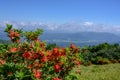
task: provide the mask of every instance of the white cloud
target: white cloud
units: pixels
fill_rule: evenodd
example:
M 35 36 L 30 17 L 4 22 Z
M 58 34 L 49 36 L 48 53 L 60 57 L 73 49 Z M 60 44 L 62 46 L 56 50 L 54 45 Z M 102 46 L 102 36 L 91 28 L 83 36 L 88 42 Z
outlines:
M 98 32 L 109 32 L 116 33 L 120 33 L 120 25 L 115 25 L 101 24 L 96 24 L 92 22 L 86 21 L 88 22 L 79 22 L 75 23 L 77 22 L 72 22 L 60 24 L 50 23 L 33 22 L 22 22 L 8 21 L 2 21 L 4 22 L 0 22 L 0 26 L 5 27 L 6 25 L 6 23 L 12 24 L 14 27 L 15 28 L 22 28 L 26 30 L 34 30 L 38 28 L 40 28 L 46 31 L 50 31 L 63 32 L 76 32 L 85 31 L 89 31 L 93 32 L 91 31 Z
M 82 25 L 87 26 L 92 26 L 93 24 L 93 22 L 84 22 L 84 24 Z

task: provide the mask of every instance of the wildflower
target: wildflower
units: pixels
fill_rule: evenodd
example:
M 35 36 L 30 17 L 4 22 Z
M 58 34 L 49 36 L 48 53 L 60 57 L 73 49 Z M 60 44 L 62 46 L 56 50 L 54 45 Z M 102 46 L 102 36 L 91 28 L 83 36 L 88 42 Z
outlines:
M 15 47 L 11 48 L 10 47 L 10 52 L 13 53 L 15 53 L 17 50 L 17 48 Z
M 39 70 L 35 70 L 34 72 L 34 76 L 37 78 L 40 78 L 41 76 L 41 74 Z
M 20 43 L 20 39 L 19 40 L 18 38 L 17 43 Z
M 38 41 L 38 37 L 36 37 L 35 36 L 34 41 Z
M 30 65 L 26 66 L 30 69 L 32 68 L 32 65 Z
M 76 65 L 77 67 L 82 63 L 80 61 L 76 61 Z
M 19 37 L 19 33 L 18 32 L 14 32 L 14 36 L 17 37 Z
M 78 74 L 81 74 L 81 72 L 82 71 L 78 70 Z
M 53 80 L 61 80 L 58 78 L 53 78 Z
M 38 54 L 33 54 L 33 58 L 36 59 L 38 58 Z
M 41 58 L 41 62 L 47 62 L 48 60 L 46 56 L 44 56 Z
M 40 54 L 39 52 L 40 56 L 44 56 L 44 52 L 40 52 Z
M 29 52 L 24 52 L 22 55 L 23 58 L 31 59 L 31 53 Z
M 14 30 L 10 30 L 9 33 L 9 35 L 8 35 L 11 39 L 14 35 Z
M 60 55 L 63 56 L 66 54 L 65 49 L 63 47 L 60 52 Z
M 59 48 L 54 48 L 53 53 L 56 54 L 59 52 L 58 49 Z
M 79 51 L 79 49 L 77 47 L 74 51 L 74 53 L 78 53 Z
M 62 67 L 58 64 L 54 65 L 54 71 L 56 72 L 60 72 L 61 68 Z
M 70 49 L 76 49 L 76 46 L 74 44 L 70 44 Z
M 54 48 L 53 50 L 53 54 L 55 58 L 59 57 L 60 56 L 59 49 L 58 48 Z
M 6 63 L 0 58 L 0 63 L 3 65 Z

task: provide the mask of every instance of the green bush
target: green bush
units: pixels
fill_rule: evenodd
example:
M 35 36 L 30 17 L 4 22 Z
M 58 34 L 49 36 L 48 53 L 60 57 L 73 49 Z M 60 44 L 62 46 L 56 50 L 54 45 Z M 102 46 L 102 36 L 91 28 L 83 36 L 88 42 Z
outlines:
M 96 64 L 100 63 L 101 64 L 107 64 L 111 62 L 111 63 L 115 63 L 119 62 L 120 56 L 120 48 L 119 44 L 114 44 L 102 43 L 104 44 L 100 44 L 95 46 L 90 46 L 85 49 L 88 51 L 85 52 L 81 51 L 83 59 L 85 63 L 90 61 L 91 63 Z M 82 51 L 84 49 L 83 47 Z

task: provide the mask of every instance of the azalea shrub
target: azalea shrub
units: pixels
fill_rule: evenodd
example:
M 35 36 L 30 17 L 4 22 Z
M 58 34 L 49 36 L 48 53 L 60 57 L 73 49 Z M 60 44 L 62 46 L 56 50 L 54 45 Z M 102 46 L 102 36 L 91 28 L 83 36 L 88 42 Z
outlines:
M 73 44 L 70 44 L 70 46 L 65 48 L 61 47 L 55 47 L 47 49 L 46 42 L 44 41 L 39 40 L 39 38 L 38 38 L 43 32 L 43 30 L 42 29 L 38 29 L 35 31 L 30 31 L 24 32 L 20 29 L 14 29 L 11 24 L 7 24 L 5 31 L 10 39 L 12 43 L 8 45 L 5 49 L 0 55 L 0 79 L 7 80 L 77 80 L 77 76 L 75 74 L 71 74 L 71 70 L 76 67 L 79 67 L 81 63 L 81 58 L 80 49 Z M 21 37 L 24 37 L 24 41 L 21 41 Z M 79 69 L 78 72 L 79 75 L 81 73 Z

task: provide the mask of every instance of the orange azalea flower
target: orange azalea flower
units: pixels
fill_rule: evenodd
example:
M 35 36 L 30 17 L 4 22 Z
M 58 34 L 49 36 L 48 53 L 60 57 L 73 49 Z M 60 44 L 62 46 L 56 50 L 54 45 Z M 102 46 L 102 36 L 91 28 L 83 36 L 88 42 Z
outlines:
M 52 51 L 48 50 L 50 51 L 47 51 L 47 55 L 50 56 L 52 56 Z
M 11 48 L 10 47 L 10 52 L 13 53 L 15 53 L 17 50 L 17 48 L 15 47 Z
M 60 53 L 61 56 L 64 56 L 66 53 L 64 48 L 61 48 L 59 53 Z
M 61 56 L 61 55 L 58 48 L 54 48 L 53 50 L 53 54 L 55 58 L 57 58 Z
M 26 66 L 30 69 L 32 68 L 32 65 L 30 65 Z
M 76 46 L 74 44 L 70 44 L 70 49 L 76 49 Z
M 60 72 L 61 68 L 62 67 L 58 64 L 54 65 L 54 71 L 56 72 Z
M 77 47 L 74 51 L 74 53 L 78 53 L 79 51 L 79 49 Z
M 39 60 L 35 60 L 33 63 L 33 67 L 36 68 L 34 67 L 39 67 Z
M 19 40 L 18 38 L 17 43 L 20 43 L 20 39 Z
M 6 63 L 0 58 L 0 63 L 3 65 Z
M 14 36 L 14 30 L 10 30 L 9 33 L 9 35 L 8 35 L 10 38 Z
M 33 54 L 33 58 L 36 59 L 38 58 L 38 54 L 34 53 L 36 54 Z
M 35 70 L 34 72 L 34 76 L 37 78 L 40 78 L 41 76 L 41 74 L 39 70 Z
M 22 55 L 23 58 L 31 59 L 31 53 L 29 52 L 24 52 Z
M 78 67 L 81 63 L 81 61 L 76 61 L 76 66 Z
M 58 48 L 54 48 L 53 51 L 54 54 L 57 54 L 59 52 Z
M 40 47 L 44 47 L 45 46 L 44 42 L 40 41 Z
M 39 52 L 40 56 L 44 56 L 44 52 L 40 52 L 40 54 Z
M 26 53 L 26 58 L 29 59 L 31 59 L 31 53 L 29 52 Z
M 58 78 L 53 78 L 53 80 L 61 80 Z
M 78 74 L 81 74 L 81 72 L 82 71 L 78 70 Z
M 44 56 L 41 58 L 41 62 L 47 62 L 48 60 L 46 56 Z
M 43 66 L 43 64 L 40 63 L 39 66 L 41 69 Z
M 39 40 L 37 36 L 36 38 L 35 36 L 34 41 L 38 41 Z
M 19 33 L 18 32 L 14 32 L 14 36 L 17 37 L 19 37 Z

